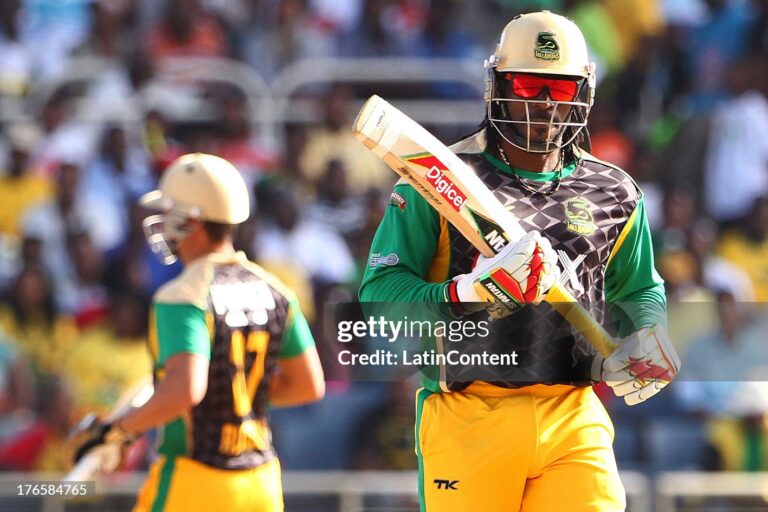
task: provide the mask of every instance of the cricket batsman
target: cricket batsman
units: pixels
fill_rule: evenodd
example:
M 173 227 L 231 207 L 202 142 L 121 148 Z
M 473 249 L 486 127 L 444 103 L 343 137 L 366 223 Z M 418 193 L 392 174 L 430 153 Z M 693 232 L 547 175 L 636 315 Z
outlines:
M 159 426 L 158 445 L 159 460 L 153 464 L 138 497 L 135 511 L 241 510 L 270 512 L 283 510 L 280 466 L 272 445 L 266 406 L 292 406 L 316 401 L 324 395 L 323 374 L 310 330 L 293 293 L 232 246 L 234 229 L 250 216 L 248 189 L 237 169 L 223 158 L 195 152 L 178 158 L 163 174 L 158 189 L 142 196 L 140 204 L 160 212 L 143 221 L 150 245 L 166 264 L 178 259 L 185 265 L 182 274 L 159 289 L 152 303 L 149 348 L 154 361 L 154 394 L 146 403 L 111 422 L 91 425 L 90 435 L 77 452 L 76 460 L 103 443 L 126 443 L 146 431 Z
M 360 291 L 361 302 L 449 302 L 454 315 L 471 318 L 498 301 L 515 304 L 512 314 L 494 321 L 490 339 L 464 341 L 464 351 L 518 352 L 520 364 L 486 368 L 483 379 L 464 368 L 448 367 L 426 380 L 417 394 L 416 451 L 419 462 L 421 511 L 611 512 L 625 510 L 626 500 L 612 448 L 613 426 L 591 385 L 604 380 L 629 406 L 645 401 L 669 384 L 681 366 L 665 330 L 666 304 L 663 282 L 655 270 L 650 233 L 640 189 L 624 171 L 589 154 L 586 124 L 595 93 L 595 66 L 589 59 L 585 39 L 573 21 L 547 11 L 520 15 L 508 23 L 487 63 L 486 118 L 477 132 L 451 147 L 517 217 L 528 234 L 517 242 L 507 244 L 495 257 L 485 259 L 405 181 L 398 182 L 373 242 L 370 254 L 391 256 L 370 260 Z M 603 358 L 542 298 L 559 279 L 599 321 L 608 323 L 617 331 L 619 348 L 608 358 Z M 491 278 L 496 284 L 492 295 L 481 284 Z M 603 304 L 608 304 L 609 318 L 603 318 Z

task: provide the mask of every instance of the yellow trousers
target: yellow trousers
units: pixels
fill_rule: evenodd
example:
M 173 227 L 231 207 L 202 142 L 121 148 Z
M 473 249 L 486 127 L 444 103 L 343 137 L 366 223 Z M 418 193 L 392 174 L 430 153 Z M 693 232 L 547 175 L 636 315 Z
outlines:
M 148 478 L 138 496 L 134 512 L 221 511 L 283 512 L 283 503 L 280 466 L 277 458 L 257 468 L 242 470 L 225 470 L 209 466 L 185 457 L 179 457 L 168 459 L 161 457 L 150 469 Z
M 604 408 L 590 387 L 536 385 L 512 390 L 475 382 L 462 393 L 434 393 L 422 388 L 417 393 L 416 451 L 419 461 L 421 512 L 467 512 L 481 510 L 485 512 L 618 512 L 626 509 L 625 493 L 619 477 L 612 448 L 613 426 Z

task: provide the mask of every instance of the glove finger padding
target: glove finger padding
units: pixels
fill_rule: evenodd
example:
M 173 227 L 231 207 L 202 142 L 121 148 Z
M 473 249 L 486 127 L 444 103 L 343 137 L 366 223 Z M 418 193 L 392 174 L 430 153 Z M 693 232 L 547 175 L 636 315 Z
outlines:
M 628 405 L 634 405 L 643 401 L 656 394 L 674 379 L 680 368 L 680 360 L 663 327 L 656 325 L 639 331 L 623 339 L 620 347 L 600 364 L 600 376 L 614 391 L 617 396 L 623 397 Z
M 651 382 L 632 393 L 624 395 L 624 400 L 627 405 L 631 406 L 642 402 L 652 397 L 664 388 L 669 382 L 655 381 L 651 381 Z
M 478 259 L 474 269 L 471 273 L 454 278 L 458 302 L 465 304 L 484 302 L 489 304 L 486 308 L 495 317 L 505 316 L 528 303 L 539 303 L 545 294 L 557 281 L 559 274 L 556 253 L 551 249 L 551 244 L 536 231 L 527 234 L 516 242 L 505 247 L 494 258 Z

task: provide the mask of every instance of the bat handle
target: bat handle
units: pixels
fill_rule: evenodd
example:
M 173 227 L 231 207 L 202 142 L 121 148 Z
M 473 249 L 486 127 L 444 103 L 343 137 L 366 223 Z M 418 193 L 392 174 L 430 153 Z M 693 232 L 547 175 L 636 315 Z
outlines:
M 607 358 L 619 347 L 608 333 L 584 308 L 571 293 L 560 284 L 556 284 L 549 291 L 545 299 L 553 308 L 557 311 L 593 345 L 602 356 Z
M 64 481 L 72 482 L 75 481 L 83 481 L 92 480 L 100 472 L 102 460 L 98 453 L 93 453 L 99 448 L 95 448 L 90 452 L 85 454 L 82 458 L 68 474 L 64 477 Z

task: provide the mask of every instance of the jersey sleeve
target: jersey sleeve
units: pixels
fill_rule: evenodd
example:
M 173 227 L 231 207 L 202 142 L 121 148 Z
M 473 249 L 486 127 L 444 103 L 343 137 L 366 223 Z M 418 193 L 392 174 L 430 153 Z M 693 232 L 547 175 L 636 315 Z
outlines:
M 402 183 L 395 186 L 394 192 L 373 240 L 368 261 L 359 293 L 361 302 L 407 302 L 420 303 L 441 302 L 445 300 L 444 293 L 446 282 L 430 283 L 425 279 L 436 251 L 440 234 L 440 215 L 408 184 Z
M 294 297 L 289 304 L 289 312 L 288 319 L 279 354 L 280 358 L 291 358 L 302 354 L 307 350 L 315 346 L 315 342 L 308 324 L 299 306 L 298 302 Z
M 666 325 L 666 301 L 663 281 L 654 267 L 654 260 L 650 229 L 644 207 L 643 199 L 641 197 L 634 210 L 620 234 L 613 248 L 608 260 L 605 277 L 606 297 L 612 319 L 616 322 L 619 336 L 626 336 L 641 328 L 660 323 Z
M 158 364 L 163 365 L 171 356 L 181 353 L 187 353 L 198 354 L 210 359 L 211 339 L 205 315 L 205 311 L 191 304 L 177 304 L 155 303 L 153 307 L 156 326 L 158 350 Z

